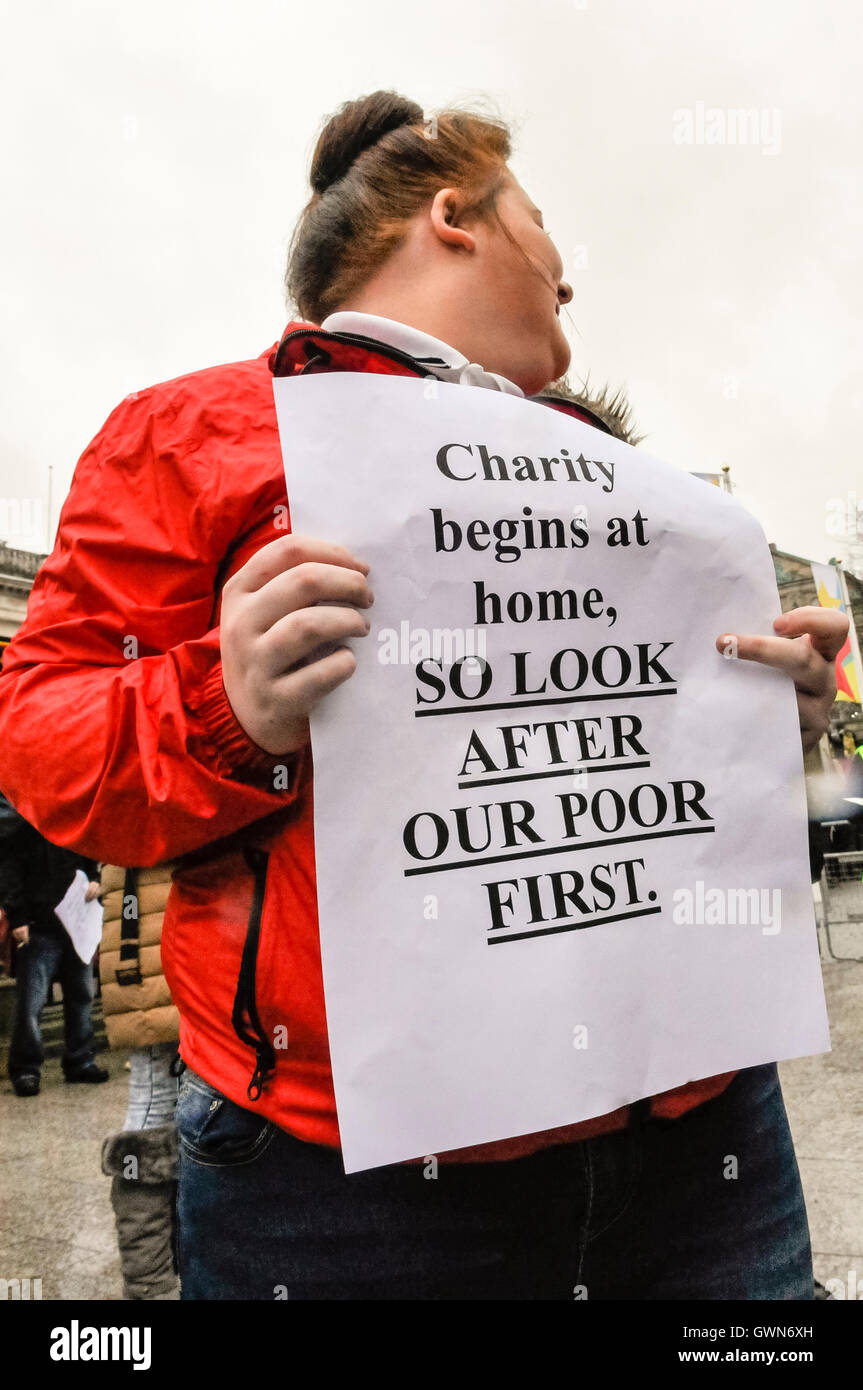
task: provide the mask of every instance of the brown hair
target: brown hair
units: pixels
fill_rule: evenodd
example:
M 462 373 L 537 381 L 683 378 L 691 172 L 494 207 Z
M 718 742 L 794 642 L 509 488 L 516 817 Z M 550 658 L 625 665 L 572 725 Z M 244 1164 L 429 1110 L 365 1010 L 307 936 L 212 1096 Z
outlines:
M 393 92 L 379 91 L 344 105 L 326 123 L 315 147 L 310 174 L 312 196 L 301 215 L 292 239 L 286 276 L 287 292 L 303 317 L 318 324 L 378 270 L 404 237 L 409 219 L 443 187 L 457 187 L 467 200 L 469 208 L 480 213 L 493 208 L 511 148 L 509 131 L 502 122 L 470 111 L 446 110 L 427 122 L 421 107 Z

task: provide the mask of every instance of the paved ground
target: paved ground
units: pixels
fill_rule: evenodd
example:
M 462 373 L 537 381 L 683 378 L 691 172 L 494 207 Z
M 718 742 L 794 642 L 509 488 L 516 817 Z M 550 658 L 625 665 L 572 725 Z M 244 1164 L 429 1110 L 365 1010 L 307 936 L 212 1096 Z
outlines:
M 863 963 L 824 963 L 824 978 L 831 1026 L 832 1052 L 822 1056 L 785 1063 L 779 1067 L 808 1209 L 816 1278 L 826 1284 L 828 1279 L 841 1279 L 847 1296 L 863 1298 Z
M 41 1278 L 43 1299 L 117 1299 L 121 1296 L 108 1179 L 100 1173 L 99 1158 L 102 1136 L 121 1127 L 125 1111 L 128 1078 L 122 1054 L 104 1054 L 99 1058 L 112 1071 L 109 1083 L 95 1087 L 64 1085 L 57 1060 L 46 1064 L 41 1096 L 27 1101 L 16 1098 L 7 1080 L 0 1083 L 0 1279 Z M 847 1281 L 854 1270 L 863 1297 L 863 964 L 824 962 L 824 973 L 833 1040 L 831 1054 L 782 1064 L 781 1075 L 807 1198 L 817 1278 Z M 863 925 L 835 940 L 836 949 L 863 955 Z
M 128 1090 L 128 1073 L 124 1070 L 125 1053 L 102 1053 L 98 1060 L 111 1071 L 111 1081 L 99 1086 L 66 1085 L 63 1080 L 59 1059 L 48 1060 L 43 1070 L 42 1090 L 38 1098 L 18 1099 L 5 1077 L 0 1085 L 0 1278 L 41 1278 L 43 1299 L 119 1299 L 121 1286 L 109 1194 L 110 1180 L 100 1172 L 100 1152 L 103 1135 L 122 1127 Z

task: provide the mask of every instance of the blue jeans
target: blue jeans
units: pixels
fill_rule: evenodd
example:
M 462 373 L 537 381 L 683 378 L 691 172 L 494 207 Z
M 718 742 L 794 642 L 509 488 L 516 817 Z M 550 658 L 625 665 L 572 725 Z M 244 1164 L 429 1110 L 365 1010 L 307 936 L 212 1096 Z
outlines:
M 178 1091 L 178 1081 L 170 1070 L 178 1045 L 172 1042 L 133 1049 L 130 1053 L 130 1086 L 127 1112 L 123 1127 L 124 1131 L 138 1131 L 173 1124 Z
M 76 1071 L 92 1060 L 95 1054 L 95 1043 L 91 1017 L 94 982 L 93 966 L 82 962 L 65 932 L 47 932 L 31 929 L 28 942 L 16 950 L 16 1015 L 10 1047 L 8 1069 L 10 1077 L 39 1072 L 44 1056 L 39 1025 L 40 1015 L 47 1001 L 52 980 L 59 977 L 63 994 L 65 1044 L 62 1061 L 64 1071 L 67 1075 Z
M 741 1071 L 724 1094 L 675 1121 L 650 1120 L 639 1106 L 629 1130 L 573 1144 L 563 1144 L 515 1161 L 481 1164 L 440 1163 L 434 1178 L 431 1165 L 396 1165 L 345 1176 L 339 1152 L 297 1140 L 251 1110 L 232 1103 L 190 1070 L 182 1078 L 177 1115 L 180 1145 L 178 1208 L 182 1297 L 188 1300 L 480 1300 L 690 1300 L 808 1300 L 814 1293 L 808 1226 L 798 1172 L 775 1065 Z

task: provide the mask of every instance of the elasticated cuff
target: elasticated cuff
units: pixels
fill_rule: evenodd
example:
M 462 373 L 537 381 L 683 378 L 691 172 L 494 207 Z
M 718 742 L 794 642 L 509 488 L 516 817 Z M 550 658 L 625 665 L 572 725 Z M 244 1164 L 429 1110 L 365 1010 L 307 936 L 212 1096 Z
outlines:
M 218 661 L 208 675 L 200 701 L 196 703 L 196 710 L 206 729 L 207 739 L 203 748 L 216 760 L 220 774 L 257 782 L 263 777 L 272 779 L 275 768 L 285 764 L 292 769 L 290 777 L 290 791 L 294 790 L 293 762 L 297 755 L 276 755 L 266 752 L 251 740 L 237 720 L 224 689 L 221 661 Z

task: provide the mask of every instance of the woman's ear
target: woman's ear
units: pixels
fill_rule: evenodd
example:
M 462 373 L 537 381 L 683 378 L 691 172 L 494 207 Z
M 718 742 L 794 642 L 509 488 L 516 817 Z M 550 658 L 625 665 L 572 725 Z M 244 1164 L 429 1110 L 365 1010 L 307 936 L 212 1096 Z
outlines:
M 455 189 L 446 188 L 438 191 L 433 200 L 430 213 L 431 225 L 435 233 L 444 244 L 469 251 L 474 251 L 476 243 L 475 237 L 463 227 L 457 225 L 464 206 L 462 197 Z

